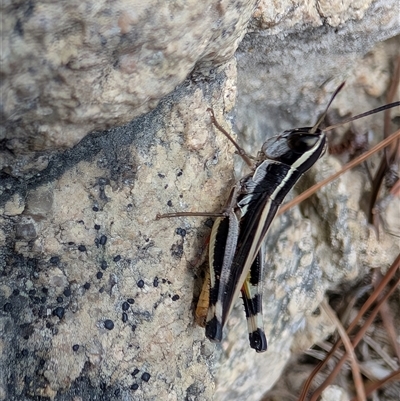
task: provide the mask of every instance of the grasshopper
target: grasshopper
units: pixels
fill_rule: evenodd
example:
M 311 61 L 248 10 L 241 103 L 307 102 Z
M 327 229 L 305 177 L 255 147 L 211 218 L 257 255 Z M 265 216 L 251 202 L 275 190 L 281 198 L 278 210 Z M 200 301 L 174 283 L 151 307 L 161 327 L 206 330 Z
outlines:
M 221 342 L 224 327 L 235 302 L 241 291 L 247 321 L 250 346 L 258 352 L 267 351 L 267 340 L 263 329 L 262 308 L 262 294 L 261 285 L 263 277 L 264 257 L 264 242 L 269 228 L 281 204 L 288 193 L 304 173 L 313 166 L 324 153 L 326 146 L 326 132 L 343 124 L 392 107 L 398 106 L 400 102 L 395 102 L 356 116 L 322 130 L 319 127 L 335 97 L 343 87 L 343 82 L 333 94 L 324 112 L 314 126 L 298 128 L 285 131 L 281 134 L 266 140 L 256 158 L 251 158 L 216 120 L 213 111 L 209 109 L 213 123 L 235 146 L 238 153 L 251 170 L 250 174 L 246 175 L 235 184 L 221 213 L 196 213 L 186 212 L 157 215 L 158 218 L 185 216 L 207 216 L 216 217 L 210 236 L 209 251 L 209 262 L 210 275 L 206 279 L 196 312 L 197 320 L 201 320 L 203 314 L 208 309 L 205 327 L 206 337 L 215 342 Z

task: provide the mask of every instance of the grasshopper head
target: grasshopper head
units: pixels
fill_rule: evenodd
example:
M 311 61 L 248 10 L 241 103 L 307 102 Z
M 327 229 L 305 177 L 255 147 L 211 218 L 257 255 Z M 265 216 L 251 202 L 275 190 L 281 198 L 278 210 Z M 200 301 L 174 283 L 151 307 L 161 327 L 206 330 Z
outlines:
M 262 152 L 265 156 L 265 158 L 285 164 L 304 172 L 310 168 L 321 156 L 324 152 L 326 145 L 326 137 L 323 131 L 317 129 L 315 133 L 310 133 L 311 127 L 304 127 L 286 131 L 284 131 L 281 135 L 268 139 L 262 147 Z
M 280 135 L 270 139 L 265 142 L 262 148 L 262 153 L 264 153 L 266 158 L 280 162 L 290 166 L 296 169 L 301 173 L 307 171 L 319 158 L 325 152 L 326 142 L 326 137 L 324 133 L 319 127 L 326 115 L 330 105 L 336 96 L 344 86 L 344 81 L 334 92 L 324 111 L 313 127 L 304 127 L 291 130 L 285 131 Z

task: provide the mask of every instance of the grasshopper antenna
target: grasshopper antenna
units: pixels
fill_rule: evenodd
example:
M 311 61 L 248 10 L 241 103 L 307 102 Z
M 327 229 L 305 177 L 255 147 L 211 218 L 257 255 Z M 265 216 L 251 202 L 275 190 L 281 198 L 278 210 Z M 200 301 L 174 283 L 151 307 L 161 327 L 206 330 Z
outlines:
M 329 131 L 342 125 L 351 122 L 369 115 L 373 114 L 392 108 L 399 106 L 400 106 L 400 101 L 395 101 L 397 102 L 390 103 L 388 104 L 374 109 L 344 120 L 339 123 L 332 125 L 331 125 L 324 129 L 324 131 Z
M 330 106 L 332 102 L 336 96 L 341 90 L 344 87 L 345 83 L 346 82 L 344 82 L 339 85 L 339 86 L 335 91 L 330 100 L 325 110 L 316 123 L 310 130 L 309 133 L 311 134 L 315 134 L 316 131 L 324 119 Z

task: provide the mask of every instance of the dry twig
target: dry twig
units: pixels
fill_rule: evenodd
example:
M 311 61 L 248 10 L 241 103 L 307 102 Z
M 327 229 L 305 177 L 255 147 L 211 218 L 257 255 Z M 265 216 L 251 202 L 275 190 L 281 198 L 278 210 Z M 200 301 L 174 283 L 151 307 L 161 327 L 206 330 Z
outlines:
M 339 333 L 346 350 L 348 358 L 350 358 L 353 377 L 355 385 L 357 396 L 358 401 L 365 401 L 366 397 L 363 383 L 357 358 L 355 354 L 355 351 L 349 338 L 344 328 L 334 312 L 326 301 L 324 299 L 321 303 L 321 307 L 322 309 L 334 323 Z

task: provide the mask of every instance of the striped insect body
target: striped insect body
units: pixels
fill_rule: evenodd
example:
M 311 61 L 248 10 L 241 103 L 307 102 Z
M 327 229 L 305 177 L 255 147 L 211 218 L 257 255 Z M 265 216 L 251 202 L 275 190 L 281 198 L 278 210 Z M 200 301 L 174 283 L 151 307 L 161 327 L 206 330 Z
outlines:
M 309 169 L 321 155 L 325 148 L 325 135 L 319 129 L 315 134 L 309 135 L 310 127 L 285 132 L 280 136 L 271 139 L 264 144 L 260 160 L 256 163 L 254 172 L 241 179 L 232 192 L 237 193 L 236 202 L 226 217 L 217 219 L 213 227 L 210 243 L 209 260 L 211 273 L 211 277 L 210 306 L 206 326 L 206 336 L 213 341 L 221 341 L 222 331 L 236 299 L 241 291 L 248 327 L 250 346 L 258 352 L 267 350 L 267 341 L 263 330 L 261 285 L 263 276 L 264 256 L 263 245 L 265 237 L 280 205 L 289 191 L 305 171 Z M 227 227 L 233 227 L 231 232 Z M 234 245 L 236 250 L 231 252 Z
M 338 125 L 331 126 L 323 131 L 318 128 L 335 96 L 343 87 L 344 83 L 335 90 L 323 114 L 313 127 L 304 127 L 286 131 L 275 137 L 268 139 L 263 145 L 255 163 L 216 120 L 212 110 L 210 110 L 212 122 L 234 145 L 245 162 L 253 171 L 238 181 L 231 191 L 222 213 L 173 213 L 157 217 L 198 216 L 211 216 L 216 217 L 210 236 L 208 261 L 210 272 L 210 278 L 203 287 L 199 305 L 196 311 L 196 319 L 202 322 L 206 319 L 205 328 L 206 337 L 215 343 L 222 340 L 223 330 L 234 304 L 241 292 L 246 316 L 250 346 L 258 352 L 264 352 L 267 348 L 267 342 L 263 327 L 262 312 L 262 285 L 265 252 L 264 243 L 269 228 L 279 208 L 287 194 L 306 171 L 311 168 L 324 153 L 326 146 L 326 131 Z M 346 120 L 342 123 L 348 122 L 400 104 L 396 102 Z M 208 295 L 208 315 L 204 317 L 206 306 L 204 302 Z

